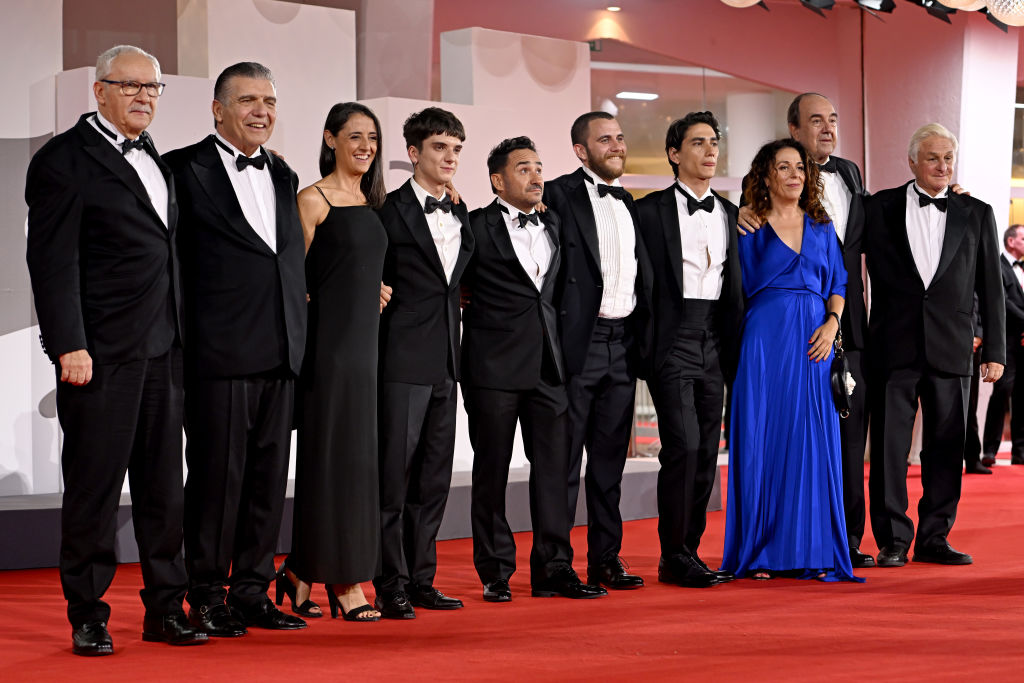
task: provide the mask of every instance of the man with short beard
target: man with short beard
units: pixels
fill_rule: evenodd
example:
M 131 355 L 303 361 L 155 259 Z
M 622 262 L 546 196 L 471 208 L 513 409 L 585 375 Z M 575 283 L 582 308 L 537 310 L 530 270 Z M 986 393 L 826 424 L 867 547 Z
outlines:
M 623 132 L 612 114 L 592 111 L 577 118 L 570 129 L 573 148 L 582 165 L 577 171 L 553 180 L 545 185 L 544 202 L 563 219 L 563 256 L 555 293 L 567 379 L 570 424 L 569 515 L 570 523 L 575 517 L 583 449 L 587 449 L 588 463 L 585 478 L 588 521 L 588 583 L 618 589 L 631 589 L 643 586 L 643 578 L 627 573 L 619 557 L 622 542 L 621 481 L 631 433 L 637 374 L 645 345 L 651 282 L 650 264 L 637 228 L 638 219 L 632 198 L 618 180 L 625 170 L 627 148 Z

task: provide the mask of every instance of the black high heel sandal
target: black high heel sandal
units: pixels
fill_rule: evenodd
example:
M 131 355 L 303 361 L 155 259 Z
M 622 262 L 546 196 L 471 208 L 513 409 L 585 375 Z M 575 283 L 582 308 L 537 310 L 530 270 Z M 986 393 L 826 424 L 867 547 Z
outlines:
M 285 566 L 283 563 L 280 569 L 277 573 L 275 578 L 276 590 L 276 605 L 280 607 L 283 603 L 283 596 L 287 595 L 292 605 L 292 611 L 296 614 L 306 618 L 319 618 L 323 616 L 322 611 L 311 611 L 314 609 L 320 610 L 320 606 L 310 599 L 305 600 L 301 605 L 296 605 L 296 597 L 297 589 L 295 585 L 288 577 L 285 570 Z
M 326 588 L 332 620 L 337 617 L 339 610 L 343 619 L 347 621 L 360 622 L 375 622 L 380 620 L 380 615 L 364 618 L 360 616 L 368 612 L 375 611 L 375 608 L 368 603 L 357 607 L 347 612 L 342 607 L 336 593 L 331 585 L 327 585 Z

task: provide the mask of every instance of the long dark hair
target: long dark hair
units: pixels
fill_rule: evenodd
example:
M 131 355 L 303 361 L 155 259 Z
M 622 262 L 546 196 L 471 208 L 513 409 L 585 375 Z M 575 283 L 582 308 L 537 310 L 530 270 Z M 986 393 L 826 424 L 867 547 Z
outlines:
M 762 146 L 755 156 L 750 170 L 745 179 L 743 194 L 745 204 L 763 221 L 772 207 L 767 185 L 770 175 L 774 173 L 774 164 L 777 153 L 782 149 L 791 148 L 797 151 L 805 170 L 805 183 L 797 205 L 817 223 L 827 223 L 830 219 L 821 202 L 823 189 L 817 164 L 809 160 L 805 149 L 800 143 L 790 137 L 773 141 Z
M 323 129 L 336 136 L 351 116 L 358 113 L 369 118 L 374 124 L 377 137 L 377 151 L 369 169 L 361 178 L 360 187 L 370 207 L 379 208 L 383 205 L 386 195 L 382 166 L 383 143 L 380 124 L 378 118 L 368 107 L 355 102 L 336 103 L 329 112 Z M 319 158 L 319 168 L 322 178 L 330 175 L 336 168 L 335 151 L 327 145 L 325 140 L 321 139 L 321 146 Z

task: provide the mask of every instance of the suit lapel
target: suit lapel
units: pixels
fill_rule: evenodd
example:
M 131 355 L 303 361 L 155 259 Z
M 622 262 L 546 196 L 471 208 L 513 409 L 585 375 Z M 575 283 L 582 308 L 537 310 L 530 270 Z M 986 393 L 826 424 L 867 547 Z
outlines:
M 949 266 L 958 250 L 966 231 L 966 224 L 968 213 L 965 203 L 960 200 L 959 196 L 950 191 L 947 198 L 947 207 L 942 248 L 937 268 L 932 282 L 936 282 L 944 273 Z
M 895 247 L 900 249 L 908 266 L 908 272 L 913 272 L 916 276 L 919 283 L 924 287 L 923 280 L 917 268 L 910 246 L 906 222 L 906 193 L 907 185 L 903 185 L 900 192 L 896 193 L 891 202 L 887 203 L 883 210 L 886 225 L 891 232 L 891 238 Z
M 515 251 L 500 205 L 495 201 L 486 208 L 486 222 L 488 234 L 495 245 L 500 256 L 516 274 L 523 283 L 535 288 L 533 281 L 523 268 Z
M 581 167 L 573 175 L 573 182 L 575 186 L 569 188 L 570 208 L 578 226 L 582 237 L 588 249 L 595 264 L 601 264 L 596 223 L 593 207 L 590 200 L 589 192 L 586 186 L 585 172 Z
M 847 219 L 845 240 L 841 240 L 842 245 L 860 236 L 853 234 L 862 223 L 861 213 L 863 212 L 862 189 L 853 163 L 837 157 L 837 169 L 850 194 L 850 204 Z
M 447 279 L 422 208 L 411 185 L 414 181 L 410 178 L 399 190 L 399 196 L 398 211 L 411 235 L 438 276 L 447 283 Z
M 460 234 L 461 238 L 460 247 L 449 283 L 459 283 L 462 275 L 473 253 L 475 245 L 475 238 L 471 227 L 465 202 L 464 200 L 453 207 L 453 215 L 458 218 L 461 224 Z
M 292 215 L 290 209 L 296 201 L 289 170 L 283 162 L 264 150 L 268 157 L 268 164 L 271 175 L 275 193 L 276 204 L 275 211 L 275 223 L 277 252 L 282 254 L 295 232 L 291 229 L 294 224 L 289 220 Z
M 556 279 L 557 272 L 560 262 L 561 255 L 560 246 L 560 225 L 557 215 L 552 211 L 540 215 L 545 225 L 545 232 L 551 241 L 552 251 L 541 292 L 549 301 Z
M 672 271 L 680 296 L 685 298 L 684 290 L 682 260 L 683 260 L 678 209 L 675 195 L 676 191 L 674 186 L 670 186 L 662 194 L 659 204 L 660 221 L 663 230 Z
M 210 135 L 203 141 L 190 165 L 201 187 L 210 200 L 209 204 L 222 215 L 228 225 L 245 240 L 262 251 L 273 253 L 269 246 L 255 231 L 244 216 L 239 201 L 222 162 L 214 142 L 214 136 Z

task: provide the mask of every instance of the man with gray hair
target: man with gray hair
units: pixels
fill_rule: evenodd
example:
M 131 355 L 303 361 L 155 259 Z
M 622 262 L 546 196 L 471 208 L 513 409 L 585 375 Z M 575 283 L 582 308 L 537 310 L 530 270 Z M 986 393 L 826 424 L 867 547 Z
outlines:
M 294 384 L 304 355 L 306 316 L 303 236 L 296 205 L 297 176 L 282 159 L 264 150 L 276 122 L 276 91 L 271 71 L 259 63 L 243 62 L 226 68 L 216 79 L 212 109 L 216 131 L 198 143 L 165 155 L 179 188 L 182 269 L 190 343 L 186 348 L 185 418 L 188 474 L 185 490 L 185 559 L 189 575 L 190 620 L 211 636 L 234 637 L 246 634 L 246 625 L 272 629 L 303 629 L 307 623 L 276 608 L 265 593 L 276 572 L 273 561 L 283 512 L 293 417 Z
M 869 404 L 872 417 L 869 487 L 872 530 L 880 549 L 876 565 L 883 567 L 904 566 L 913 541 L 914 561 L 954 565 L 972 564 L 971 555 L 954 550 L 946 539 L 952 528 L 961 491 L 961 475 L 974 338 L 972 309 L 975 292 L 985 337 L 979 370 L 984 381 L 993 383 L 1001 376 L 1005 359 L 1005 314 L 995 219 L 991 206 L 973 197 L 949 192 L 958 144 L 952 133 L 937 123 L 919 128 L 911 138 L 907 158 L 915 179 L 902 186 L 877 193 L 865 201 L 867 269 L 874 285 L 868 347 L 870 369 Z M 907 457 L 919 402 L 923 421 L 921 463 L 922 493 L 917 534 L 907 513 Z
M 93 89 L 98 111 L 84 114 L 75 126 L 52 139 L 35 154 L 28 170 L 25 195 L 28 207 L 27 259 L 44 350 L 55 364 L 58 418 L 64 433 L 61 462 L 64 482 L 60 571 L 75 655 L 110 655 L 114 649 L 107 627 L 111 607 L 101 599 L 114 577 L 117 560 L 115 549 L 118 503 L 126 471 L 131 483 L 133 519 L 144 585 L 141 595 L 145 608 L 142 639 L 179 645 L 203 643 L 208 637 L 190 626 L 181 608 L 187 580 L 182 559 L 182 420 L 183 398 L 181 302 L 175 241 L 176 211 L 174 182 L 146 130 L 154 116 L 162 89 L 158 60 L 137 47 L 121 45 L 99 55 Z

